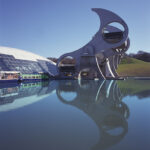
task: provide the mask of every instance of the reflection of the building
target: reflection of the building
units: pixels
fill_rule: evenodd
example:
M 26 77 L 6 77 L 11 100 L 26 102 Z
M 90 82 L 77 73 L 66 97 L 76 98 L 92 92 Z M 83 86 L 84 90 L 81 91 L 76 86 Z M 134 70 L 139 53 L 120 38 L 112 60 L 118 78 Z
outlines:
M 96 82 L 83 80 L 79 83 L 76 81 L 60 81 L 59 84 L 58 88 L 56 91 L 57 95 L 62 102 L 76 107 L 78 108 L 87 114 L 97 125 L 99 129 L 100 133 L 100 138 L 99 142 L 91 149 L 104 149 L 113 145 L 117 143 L 124 137 L 128 130 L 128 126 L 127 119 L 129 116 L 129 110 L 126 104 L 122 102 L 122 97 L 119 89 L 117 85 L 116 81 L 94 81 Z M 74 99 L 70 100 L 64 98 L 63 95 L 64 91 L 66 93 L 71 92 L 75 97 Z
M 38 101 L 46 97 L 56 89 L 56 82 L 36 82 L 32 83 L 25 83 L 21 85 L 13 84 L 10 86 L 3 88 L 1 86 L 0 91 L 0 112 L 2 111 L 6 111 L 22 107 L 26 105 L 28 105 Z
M 94 149 L 105 149 L 115 144 L 120 142 L 120 141 L 126 134 L 128 130 L 128 126 L 127 119 L 129 116 L 129 110 L 126 104 L 122 101 L 123 97 L 128 95 L 133 96 L 137 95 L 139 97 L 149 97 L 146 92 L 150 89 L 149 87 L 150 81 L 138 81 L 134 80 L 118 81 L 104 80 L 100 81 L 84 80 L 67 80 L 63 81 L 62 79 L 58 81 L 42 82 L 28 83 L 18 86 L 14 84 L 10 85 L 6 87 L 0 87 L 0 112 L 7 111 L 25 106 L 33 103 L 43 99 L 48 96 L 56 90 L 56 93 L 60 101 L 71 106 L 76 107 L 81 110 L 91 118 L 96 124 L 98 128 L 100 133 L 100 137 L 99 141 L 96 145 L 91 148 Z M 69 96 L 69 100 L 68 98 L 67 94 Z

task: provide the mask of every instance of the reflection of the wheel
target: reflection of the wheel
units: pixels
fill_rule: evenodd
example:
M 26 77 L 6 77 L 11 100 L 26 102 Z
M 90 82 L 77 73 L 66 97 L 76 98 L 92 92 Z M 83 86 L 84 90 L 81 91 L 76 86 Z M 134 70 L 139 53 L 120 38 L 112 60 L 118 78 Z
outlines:
M 120 91 L 117 85 L 116 81 L 92 81 L 86 80 L 81 82 L 75 81 L 60 81 L 58 87 L 56 91 L 58 97 L 61 102 L 74 106 L 78 108 L 88 115 L 96 124 L 98 126 L 100 133 L 100 138 L 99 142 L 91 149 L 104 149 L 113 145 L 117 143 L 124 137 L 128 130 L 128 124 L 126 119 L 129 117 L 129 110 L 126 104 L 122 102 L 122 99 Z M 74 93 L 75 97 L 68 101 L 68 98 L 67 100 L 62 96 L 62 92 L 66 94 L 66 96 L 69 92 Z M 70 98 L 73 96 L 71 95 L 68 97 Z
M 75 101 L 76 97 L 77 97 L 77 93 L 78 94 L 76 90 L 77 82 L 74 80 L 71 81 L 70 79 L 68 82 L 64 81 L 59 81 L 59 85 L 56 91 L 56 93 L 59 99 L 60 100 L 64 103 L 69 103 L 73 101 Z M 62 95 L 62 93 L 68 94 L 69 93 L 74 93 L 74 95 L 76 95 L 75 97 L 71 98 L 69 99 L 71 100 L 65 99 Z M 72 97 L 72 95 L 70 96 Z

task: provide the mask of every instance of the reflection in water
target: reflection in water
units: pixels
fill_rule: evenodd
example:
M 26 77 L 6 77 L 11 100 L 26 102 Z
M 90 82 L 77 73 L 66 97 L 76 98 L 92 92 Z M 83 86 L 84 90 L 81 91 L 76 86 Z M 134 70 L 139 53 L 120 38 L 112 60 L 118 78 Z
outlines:
M 148 90 L 150 89 L 149 85 L 149 81 L 128 80 L 126 81 L 94 81 L 84 80 L 78 81 L 74 80 L 62 81 L 56 81 L 33 83 L 29 83 L 18 86 L 15 85 L 10 87 L 0 88 L 0 112 L 19 108 L 33 103 L 43 99 L 56 91 L 56 95 L 63 104 L 69 105 L 77 108 L 86 114 L 90 118 L 94 121 L 98 128 L 99 132 L 100 138 L 96 145 L 93 145 L 92 150 L 105 149 L 120 142 L 127 133 L 128 131 L 128 124 L 127 120 L 130 116 L 130 112 L 128 106 L 122 101 L 123 97 L 130 95 L 136 95 L 141 98 L 144 97 L 149 96 Z
M 14 85 L 14 87 L 12 83 L 11 87 L 4 88 L 0 88 L 0 112 L 5 111 L 6 111 L 18 108 L 31 104 L 40 100 L 41 100 L 46 97 L 56 89 L 56 84 L 53 84 L 53 81 L 50 85 L 49 82 L 37 82 L 35 83 L 29 83 L 23 84 L 19 86 Z
M 124 136 L 127 133 L 128 129 L 127 119 L 129 116 L 129 112 L 128 108 L 126 104 L 122 102 L 121 95 L 120 91 L 115 81 L 102 81 L 98 82 L 88 81 L 84 80 L 86 81 L 82 81 L 82 83 L 78 84 L 78 82 L 74 81 L 67 81 L 69 82 L 63 81 L 59 82 L 59 85 L 57 90 L 56 91 L 59 98 L 63 103 L 71 105 L 78 108 L 87 114 L 97 125 L 99 129 L 100 133 L 100 137 L 99 142 L 91 149 L 104 149 L 114 144 L 119 142 Z M 76 93 L 76 97 L 71 101 L 65 100 L 61 95 L 62 92 L 72 92 Z

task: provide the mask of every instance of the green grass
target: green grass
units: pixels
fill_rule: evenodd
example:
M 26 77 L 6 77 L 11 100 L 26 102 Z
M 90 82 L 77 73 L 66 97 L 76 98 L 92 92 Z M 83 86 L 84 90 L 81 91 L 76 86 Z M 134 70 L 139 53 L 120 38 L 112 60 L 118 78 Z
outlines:
M 150 77 L 150 63 L 139 60 L 133 58 L 127 57 L 126 57 L 122 59 L 121 63 L 118 68 L 117 71 L 120 76 L 126 76 L 130 77 L 134 76 L 143 77 Z

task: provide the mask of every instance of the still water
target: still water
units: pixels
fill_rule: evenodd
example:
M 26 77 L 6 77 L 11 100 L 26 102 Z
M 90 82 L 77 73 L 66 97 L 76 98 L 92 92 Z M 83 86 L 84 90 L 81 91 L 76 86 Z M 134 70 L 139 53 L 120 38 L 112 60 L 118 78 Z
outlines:
M 104 81 L 56 81 L 33 83 L 28 83 L 19 85 L 12 84 L 8 85 L 2 84 L 0 86 L 0 150 L 106 150 L 150 150 L 150 80 L 135 80 L 115 81 Z

